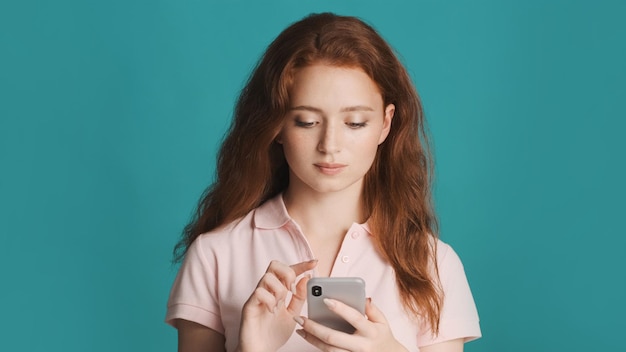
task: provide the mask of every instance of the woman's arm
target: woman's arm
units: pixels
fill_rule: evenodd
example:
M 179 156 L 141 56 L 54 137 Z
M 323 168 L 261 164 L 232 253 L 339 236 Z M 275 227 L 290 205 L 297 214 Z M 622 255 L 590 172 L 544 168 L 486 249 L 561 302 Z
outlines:
M 178 331 L 178 352 L 204 352 L 208 351 L 225 352 L 225 339 L 223 335 L 207 327 L 194 322 L 181 319 L 175 319 L 174 324 Z
M 462 352 L 464 347 L 464 338 L 460 338 L 427 346 L 420 348 L 420 352 Z

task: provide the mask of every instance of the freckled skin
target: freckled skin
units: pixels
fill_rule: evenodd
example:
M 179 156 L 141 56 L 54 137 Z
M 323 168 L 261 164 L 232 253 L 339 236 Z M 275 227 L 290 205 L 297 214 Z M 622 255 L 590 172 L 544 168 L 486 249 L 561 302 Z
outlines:
M 387 137 L 394 111 L 394 105 L 383 106 L 382 97 L 375 83 L 361 69 L 319 65 L 312 65 L 301 69 L 295 74 L 293 87 L 290 92 L 290 109 L 285 119 L 285 123 L 278 140 L 282 145 L 290 170 L 290 190 L 305 189 L 316 192 L 336 192 L 355 187 L 360 190 L 363 178 L 371 166 L 379 144 Z

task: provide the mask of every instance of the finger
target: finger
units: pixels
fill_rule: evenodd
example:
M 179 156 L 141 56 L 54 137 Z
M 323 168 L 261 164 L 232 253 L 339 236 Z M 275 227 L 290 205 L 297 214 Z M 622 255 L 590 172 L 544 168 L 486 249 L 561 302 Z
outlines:
M 334 346 L 328 345 L 318 338 L 302 329 L 297 329 L 296 333 L 308 342 L 319 349 L 323 351 L 344 352 L 344 351 L 348 352 L 348 350 Z
M 305 276 L 299 280 L 296 286 L 296 289 L 289 304 L 288 309 L 289 313 L 293 315 L 299 315 L 306 299 L 307 283 L 311 276 Z
M 312 269 L 316 265 L 317 261 L 315 260 L 304 262 L 299 263 L 289 266 L 279 261 L 274 260 L 270 264 L 266 272 L 269 273 L 273 273 L 283 284 L 287 289 L 292 290 L 292 285 L 295 281 L 297 277 L 306 271 Z
M 287 287 L 283 283 L 274 273 L 265 273 L 259 282 L 258 287 L 263 287 L 278 296 L 281 295 L 286 295 L 288 291 Z
M 269 311 L 267 312 L 273 313 L 277 304 L 277 300 L 276 300 L 274 295 L 265 289 L 260 287 L 257 287 L 245 305 L 245 307 L 250 307 L 249 304 L 252 304 L 253 307 L 258 306 L 263 306 Z
M 273 289 L 276 292 L 281 292 L 281 295 L 283 295 L 283 290 L 285 296 L 287 291 L 293 291 L 292 286 L 296 276 L 292 269 L 287 265 L 279 261 L 274 260 L 270 263 L 264 276 L 272 277 L 276 278 L 276 282 L 280 285 L 280 288 L 273 285 Z M 268 284 L 274 284 L 274 280 L 268 280 Z
M 308 341 L 320 348 L 319 346 L 332 346 L 338 348 L 348 349 L 355 346 L 355 340 L 356 336 L 332 329 L 308 318 L 300 317 L 302 324 L 298 322 L 306 333 L 309 338 Z M 315 344 L 314 338 L 315 339 L 320 341 Z
M 353 326 L 357 330 L 361 331 L 366 334 L 370 332 L 373 328 L 370 321 L 360 312 L 354 308 L 343 303 L 337 300 L 326 298 L 323 301 L 329 309 L 341 317 Z
M 380 309 L 373 304 L 372 300 L 368 296 L 366 303 L 365 309 L 365 313 L 370 321 L 376 323 L 380 323 L 387 324 L 387 322 L 386 318 Z
M 276 300 L 285 299 L 289 291 L 279 279 L 272 273 L 265 273 L 261 279 L 257 287 L 261 287 L 266 289 L 272 293 L 273 293 L 276 298 Z
M 317 265 L 318 261 L 317 259 L 313 259 L 313 260 L 298 263 L 290 266 L 293 271 L 298 276 L 302 274 L 307 271 L 312 270 Z

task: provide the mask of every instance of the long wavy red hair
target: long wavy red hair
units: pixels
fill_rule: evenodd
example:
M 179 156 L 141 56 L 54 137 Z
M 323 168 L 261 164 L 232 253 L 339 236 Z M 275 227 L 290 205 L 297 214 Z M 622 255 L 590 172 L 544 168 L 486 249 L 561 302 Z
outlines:
M 281 146 L 274 141 L 282 127 L 289 104 L 289 91 L 294 73 L 299 68 L 319 62 L 340 66 L 362 68 L 378 86 L 385 104 L 395 104 L 395 112 L 389 135 L 384 143 L 380 145 L 372 167 L 366 175 L 363 192 L 366 210 L 370 212 L 368 222 L 378 249 L 394 269 L 403 305 L 415 316 L 424 318 L 434 333 L 438 332 L 439 318 L 443 299 L 436 264 L 437 220 L 433 209 L 431 196 L 432 160 L 421 102 L 406 70 L 387 43 L 373 28 L 357 18 L 324 13 L 311 15 L 289 26 L 270 44 L 241 93 L 234 114 L 233 122 L 219 151 L 216 180 L 204 193 L 192 221 L 185 227 L 182 238 L 173 251 L 175 260 L 181 260 L 192 242 L 201 234 L 236 220 L 286 189 L 288 185 L 288 169 Z

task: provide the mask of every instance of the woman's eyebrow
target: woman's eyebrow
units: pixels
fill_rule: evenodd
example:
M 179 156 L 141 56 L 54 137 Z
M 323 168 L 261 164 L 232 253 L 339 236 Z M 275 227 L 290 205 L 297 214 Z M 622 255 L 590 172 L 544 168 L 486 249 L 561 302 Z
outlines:
M 341 109 L 340 112 L 345 112 L 364 111 L 374 111 L 374 109 L 368 106 L 360 105 L 356 105 L 358 106 L 354 106 L 346 107 Z
M 340 109 L 340 112 L 345 112 L 366 111 L 374 111 L 374 109 L 368 106 L 362 105 L 358 105 L 354 106 L 351 106 Z M 321 114 L 323 114 L 323 110 L 322 110 L 318 108 L 306 105 L 301 105 L 299 106 L 292 107 L 288 110 L 293 111 L 309 111 Z
M 323 114 L 323 111 L 320 109 L 315 107 L 304 105 L 299 105 L 301 106 L 297 106 L 289 108 L 289 111 L 309 111 L 321 114 Z

